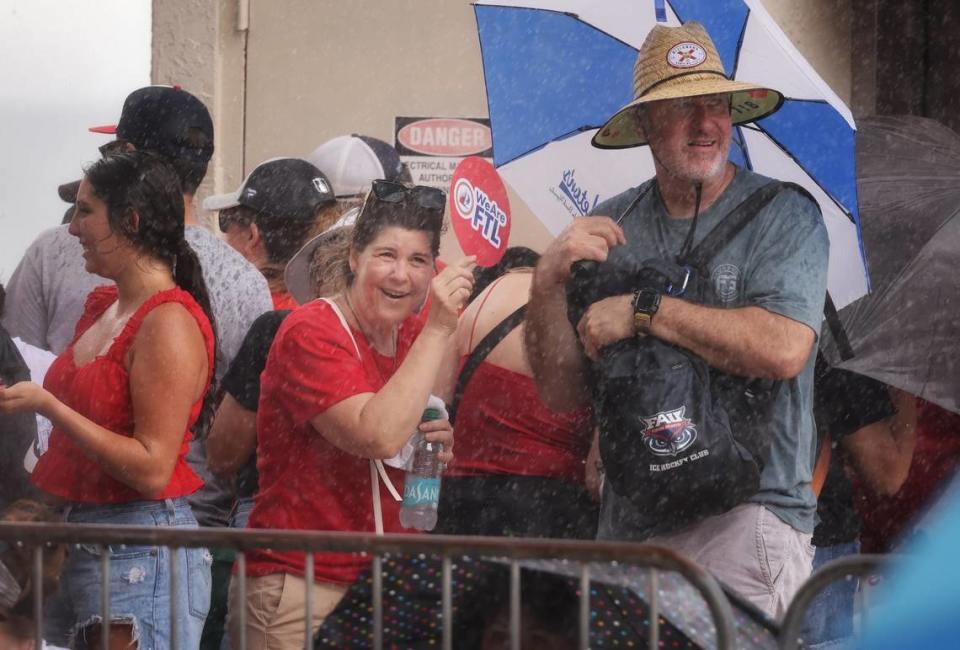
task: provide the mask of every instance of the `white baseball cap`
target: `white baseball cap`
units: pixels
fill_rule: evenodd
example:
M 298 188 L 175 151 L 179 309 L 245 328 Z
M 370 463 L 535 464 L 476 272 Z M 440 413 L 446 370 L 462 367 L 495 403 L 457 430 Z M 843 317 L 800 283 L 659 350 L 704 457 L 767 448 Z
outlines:
M 395 148 L 382 140 L 368 136 L 353 134 L 335 137 L 321 145 L 305 158 L 309 162 L 318 168 L 330 180 L 336 197 L 341 198 L 366 194 L 370 190 L 373 181 L 379 179 L 404 182 L 411 179 Z

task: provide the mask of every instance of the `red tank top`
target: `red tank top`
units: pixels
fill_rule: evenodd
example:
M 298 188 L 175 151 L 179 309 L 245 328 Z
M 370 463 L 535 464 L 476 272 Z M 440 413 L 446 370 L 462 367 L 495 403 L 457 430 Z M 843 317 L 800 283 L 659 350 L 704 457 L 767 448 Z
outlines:
M 123 363 L 124 357 L 145 317 L 156 306 L 169 302 L 181 303 L 196 320 L 205 339 L 208 361 L 208 385 L 214 368 L 214 337 L 208 318 L 189 293 L 177 288 L 159 292 L 144 302 L 130 318 L 107 352 L 79 368 L 74 364 L 73 347 L 78 338 L 94 323 L 118 297 L 115 285 L 95 288 L 88 297 L 83 314 L 77 324 L 73 342 L 54 362 L 45 376 L 44 387 L 65 404 L 101 426 L 117 434 L 131 436 L 134 429 L 134 416 L 129 385 L 129 375 Z M 96 503 L 123 503 L 148 498 L 130 487 L 107 474 L 96 460 L 92 459 L 69 437 L 55 427 L 51 435 L 48 451 L 40 458 L 33 474 L 33 482 L 46 492 L 72 501 Z M 191 434 L 190 430 L 196 421 L 203 401 L 202 396 L 192 407 L 175 467 L 169 483 L 162 493 L 149 498 L 158 500 L 189 495 L 204 484 L 184 460 Z
M 457 410 L 455 459 L 447 473 L 454 476 L 468 476 L 504 474 L 551 477 L 582 484 L 584 478 L 584 464 L 591 442 L 591 411 L 587 409 L 564 413 L 553 413 L 541 402 L 532 378 L 487 362 L 481 362 L 466 388 Z M 461 358 L 461 369 L 467 358 Z

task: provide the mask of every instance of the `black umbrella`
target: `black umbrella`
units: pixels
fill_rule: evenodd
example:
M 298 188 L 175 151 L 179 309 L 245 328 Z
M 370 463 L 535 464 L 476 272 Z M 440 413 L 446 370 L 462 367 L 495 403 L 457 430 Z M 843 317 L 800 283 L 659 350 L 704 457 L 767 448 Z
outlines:
M 384 648 L 411 649 L 441 648 L 443 621 L 441 609 L 442 559 L 428 555 L 387 556 L 382 563 Z M 504 561 L 471 557 L 454 557 L 451 570 L 453 627 L 453 647 L 461 650 L 508 646 L 504 637 L 509 631 L 509 565 Z M 579 585 L 579 564 L 557 560 L 520 561 L 523 647 L 563 649 L 578 647 Z M 647 648 L 651 612 L 645 598 L 649 590 L 649 572 L 636 566 L 591 563 L 590 604 L 590 648 Z M 658 580 L 660 647 L 684 650 L 716 647 L 714 624 L 702 596 L 679 573 L 661 572 Z M 373 610 L 371 573 L 368 569 L 351 586 L 333 612 L 326 618 L 315 639 L 315 649 L 330 648 L 372 649 Z M 762 650 L 775 648 L 775 628 L 733 598 L 737 648 Z
M 855 355 L 843 362 L 828 329 L 824 328 L 821 349 L 832 365 L 863 374 L 960 413 L 960 281 L 960 135 L 931 119 L 911 117 L 872 117 L 858 120 L 857 144 L 858 186 L 862 232 L 871 283 L 871 293 L 840 310 L 840 315 Z

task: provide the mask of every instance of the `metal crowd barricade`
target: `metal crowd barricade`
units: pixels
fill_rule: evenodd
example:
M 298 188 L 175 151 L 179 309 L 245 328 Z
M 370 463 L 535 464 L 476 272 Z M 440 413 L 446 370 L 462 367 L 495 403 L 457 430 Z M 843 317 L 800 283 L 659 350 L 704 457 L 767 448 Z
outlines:
M 802 647 L 802 628 L 806 615 L 816 596 L 835 581 L 851 577 L 862 579 L 879 572 L 890 560 L 890 556 L 866 554 L 859 554 L 836 559 L 825 564 L 806 580 L 792 600 L 781 624 L 779 642 L 781 650 L 796 650 Z M 861 629 L 867 614 L 866 610 L 861 610 Z
M 734 648 L 735 633 L 731 606 L 719 585 L 708 572 L 689 560 L 665 548 L 631 543 L 426 535 L 383 535 L 355 533 L 220 529 L 180 529 L 149 527 L 30 523 L 4 523 L 0 524 L 0 541 L 34 545 L 34 584 L 42 586 L 43 544 L 94 545 L 102 549 L 103 596 L 101 605 L 103 649 L 109 649 L 110 599 L 109 581 L 110 545 L 146 545 L 171 547 L 233 548 L 237 551 L 238 594 L 240 602 L 245 602 L 246 551 L 262 549 L 307 551 L 306 584 L 312 583 L 314 569 L 312 552 L 360 552 L 373 556 L 373 645 L 376 650 L 383 648 L 383 613 L 381 559 L 386 554 L 428 554 L 442 557 L 442 649 L 452 650 L 452 600 L 451 557 L 467 556 L 498 558 L 510 563 L 510 638 L 512 650 L 520 650 L 520 561 L 551 558 L 580 562 L 579 648 L 585 650 L 589 647 L 590 587 L 589 563 L 614 562 L 648 568 L 651 572 L 650 590 L 647 598 L 649 609 L 649 647 L 659 648 L 659 626 L 657 576 L 660 571 L 676 572 L 687 580 L 703 598 L 714 622 L 717 650 Z M 43 633 L 43 596 L 37 588 L 33 604 L 39 650 Z M 308 588 L 305 605 L 306 649 L 313 648 L 311 592 Z M 238 647 L 245 647 L 245 608 L 240 609 Z M 177 581 L 190 578 L 176 574 L 175 554 L 171 553 L 172 587 L 175 593 Z M 177 624 L 176 598 L 171 615 L 171 632 L 175 632 Z

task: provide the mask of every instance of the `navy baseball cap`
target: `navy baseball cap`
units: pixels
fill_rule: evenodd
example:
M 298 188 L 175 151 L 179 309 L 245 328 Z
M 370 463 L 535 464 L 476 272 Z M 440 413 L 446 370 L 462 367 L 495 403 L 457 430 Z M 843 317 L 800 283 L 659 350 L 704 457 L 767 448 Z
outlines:
M 247 177 L 235 192 L 208 197 L 203 203 L 204 209 L 209 211 L 222 210 L 243 205 L 265 216 L 301 220 L 312 220 L 320 208 L 334 203 L 336 199 L 330 182 L 322 172 L 309 162 L 295 158 L 276 158 L 261 163 Z
M 213 155 L 214 128 L 210 113 L 201 101 L 178 86 L 163 86 L 157 85 L 141 88 L 129 94 L 124 103 L 119 122 L 115 125 L 91 127 L 89 131 L 114 135 L 119 139 L 132 143 L 138 150 L 154 152 L 172 159 L 183 159 L 207 163 Z M 206 137 L 195 137 L 199 133 Z

